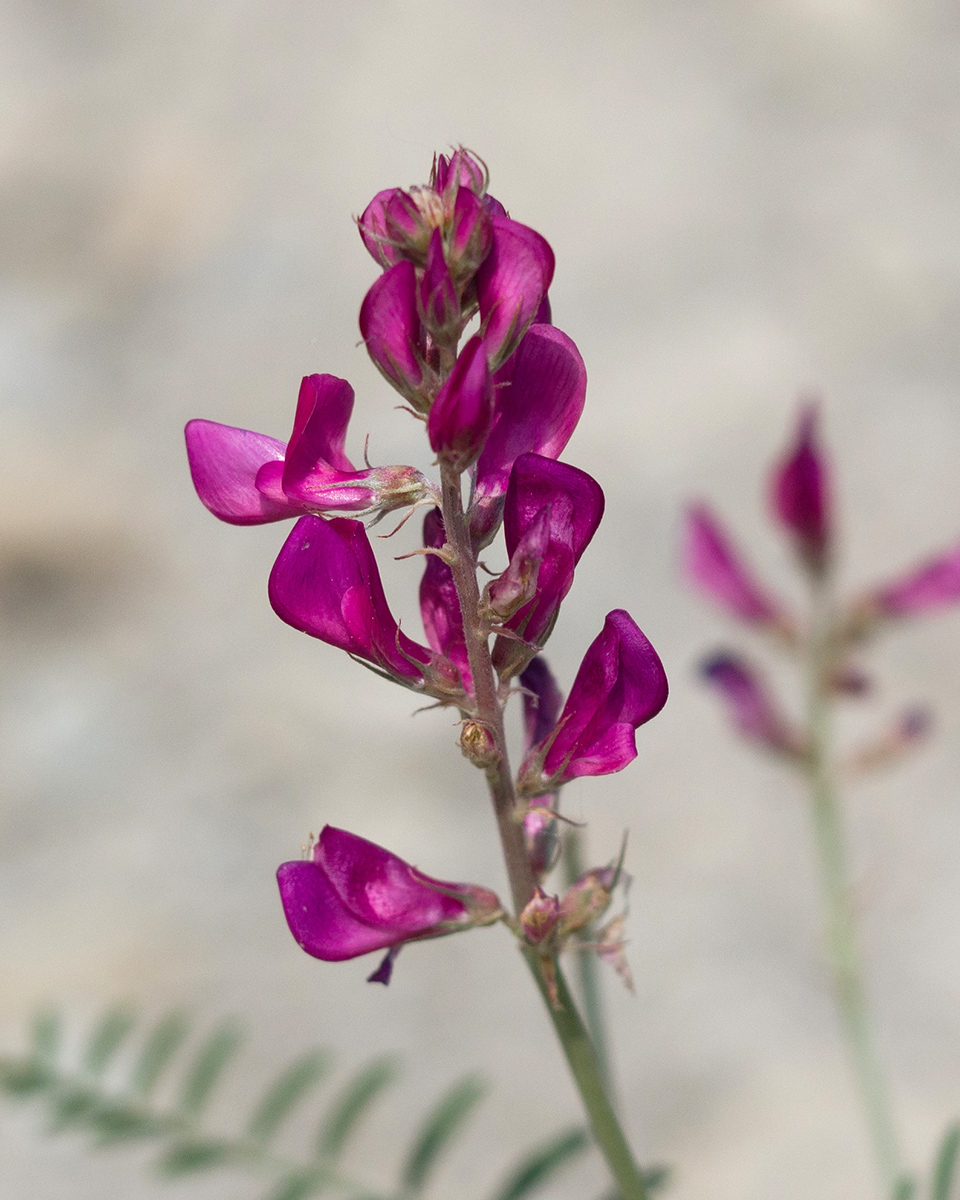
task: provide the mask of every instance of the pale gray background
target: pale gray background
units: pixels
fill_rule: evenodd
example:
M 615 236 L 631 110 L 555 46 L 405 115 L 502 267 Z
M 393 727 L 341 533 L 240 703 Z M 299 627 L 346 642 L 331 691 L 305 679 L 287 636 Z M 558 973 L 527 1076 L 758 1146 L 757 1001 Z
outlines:
M 224 1089 L 224 1124 L 277 1060 L 315 1042 L 336 1043 L 347 1066 L 384 1047 L 400 1051 L 411 1071 L 382 1122 L 386 1150 L 399 1146 L 413 1109 L 462 1068 L 483 1066 L 496 1089 L 436 1194 L 479 1198 L 510 1153 L 578 1117 L 575 1097 L 506 933 L 492 930 L 407 950 L 388 992 L 362 982 L 370 964 L 320 965 L 297 950 L 284 925 L 271 874 L 324 820 L 345 824 L 441 875 L 503 886 L 491 818 L 445 713 L 410 717 L 411 698 L 280 624 L 266 605 L 265 580 L 285 527 L 232 530 L 203 512 L 188 483 L 180 427 L 197 415 L 287 436 L 300 375 L 318 370 L 349 376 L 359 394 L 349 449 L 358 456 L 367 430 L 376 461 L 428 463 L 413 426 L 357 346 L 356 310 L 376 272 L 350 221 L 378 188 L 425 180 L 432 152 L 463 140 L 491 163 L 494 194 L 551 240 L 557 254 L 554 317 L 582 348 L 590 376 L 587 410 L 566 456 L 602 480 L 609 509 L 556 631 L 550 657 L 566 685 L 608 607 L 628 606 L 663 654 L 674 688 L 668 710 L 642 733 L 640 759 L 625 774 L 568 789 L 600 858 L 631 829 L 633 998 L 607 980 L 624 1114 L 644 1157 L 676 1163 L 675 1200 L 863 1200 L 876 1194 L 827 991 L 803 800 L 784 773 L 735 745 L 693 674 L 700 652 L 738 634 L 679 587 L 674 569 L 679 507 L 692 493 L 714 497 L 776 585 L 793 588 L 788 558 L 760 511 L 765 469 L 787 433 L 800 390 L 822 388 L 844 515 L 844 579 L 851 588 L 960 534 L 960 238 L 960 18 L 953 3 L 852 0 L 522 2 L 3 2 L 0 69 L 3 245 L 0 518 L 0 1042 L 13 1049 L 35 1004 L 62 1000 L 78 1024 L 113 998 L 247 1016 L 253 1035 L 247 1074 Z M 904 701 L 928 697 L 938 708 L 938 736 L 922 756 L 856 791 L 849 806 L 873 999 L 913 1163 L 924 1163 L 947 1120 L 960 1114 L 959 614 L 949 614 L 889 638 L 876 655 L 884 689 L 868 713 L 878 723 Z M 0 1110 L 0 1195 L 36 1200 L 260 1194 L 241 1178 L 160 1190 L 139 1171 L 139 1154 L 88 1158 L 74 1141 L 38 1142 L 33 1117 Z M 415 627 L 415 561 L 385 571 L 395 610 Z M 596 1160 L 550 1194 L 571 1200 L 600 1190 Z

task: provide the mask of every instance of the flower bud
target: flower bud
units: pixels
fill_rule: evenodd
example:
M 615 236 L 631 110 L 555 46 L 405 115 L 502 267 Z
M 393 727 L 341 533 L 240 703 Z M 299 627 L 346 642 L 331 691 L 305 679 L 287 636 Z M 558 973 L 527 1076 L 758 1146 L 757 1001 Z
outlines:
M 831 511 L 830 482 L 827 464 L 817 439 L 817 408 L 809 403 L 801 410 L 795 445 L 775 467 L 771 479 L 771 504 L 775 516 L 793 537 L 798 554 L 811 573 L 821 575 L 827 568 L 831 544 Z
M 474 463 L 482 450 L 493 419 L 493 387 L 481 337 L 473 337 L 461 352 L 451 373 L 432 405 L 428 420 L 428 433 L 431 446 L 441 459 L 458 472 L 462 472 Z
M 552 933 L 557 924 L 560 914 L 559 902 L 557 896 L 548 896 L 538 885 L 532 898 L 519 915 L 519 922 L 525 938 L 529 944 L 537 946 L 544 942 Z
M 460 188 L 453 208 L 447 245 L 447 260 L 452 275 L 460 286 L 473 277 L 490 252 L 493 237 L 491 218 L 488 205 L 471 190 Z
M 468 721 L 462 726 L 460 741 L 461 750 L 464 756 L 476 766 L 481 769 L 486 769 L 496 764 L 500 759 L 492 733 L 486 725 L 478 721 Z
M 701 665 L 702 676 L 719 694 L 736 729 L 743 737 L 768 750 L 796 761 L 802 760 L 805 753 L 803 737 L 783 714 L 757 671 L 741 658 L 725 652 L 717 652 Z
M 439 230 L 435 229 L 431 237 L 426 262 L 426 268 L 419 285 L 420 307 L 421 316 L 424 326 L 436 342 L 442 345 L 456 345 L 460 335 L 462 322 L 460 308 L 453 282 L 444 257 L 442 238 Z
M 419 411 L 424 411 L 427 403 L 423 396 L 424 375 L 422 329 L 418 312 L 415 269 L 410 262 L 402 261 L 387 270 L 368 290 L 361 307 L 359 322 L 362 336 L 371 359 L 387 380 Z
M 559 929 L 561 936 L 584 928 L 600 918 L 606 912 L 611 900 L 611 891 L 616 881 L 618 870 L 616 865 L 587 872 L 569 887 L 559 903 Z

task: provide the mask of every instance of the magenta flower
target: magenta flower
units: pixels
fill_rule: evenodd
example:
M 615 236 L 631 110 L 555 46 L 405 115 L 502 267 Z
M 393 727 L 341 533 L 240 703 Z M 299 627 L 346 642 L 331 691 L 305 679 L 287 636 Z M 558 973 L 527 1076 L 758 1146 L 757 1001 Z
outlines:
M 483 336 L 492 370 L 500 367 L 518 347 L 550 286 L 555 266 L 552 250 L 544 238 L 533 230 L 506 217 L 494 216 L 492 220 L 492 245 L 477 274 L 476 280 Z
M 602 631 L 587 650 L 560 717 L 553 731 L 532 749 L 521 768 L 521 792 L 528 796 L 546 793 L 575 777 L 613 773 L 623 769 L 637 756 L 635 730 L 656 715 L 666 702 L 668 691 L 667 677 L 655 649 L 625 610 L 615 610 L 608 614 Z
M 604 496 L 599 484 L 581 469 L 535 454 L 524 454 L 517 459 L 512 470 L 504 508 L 504 532 L 511 565 L 500 579 L 488 586 L 487 595 L 492 608 L 505 613 L 504 626 L 532 647 L 541 647 L 549 637 L 562 602 L 572 586 L 575 567 L 598 527 L 604 510 Z M 500 638 L 495 653 L 495 664 L 503 675 L 524 668 L 532 653 L 514 639 Z
M 502 913 L 500 903 L 493 891 L 474 885 L 441 881 L 428 876 L 381 847 L 348 832 L 328 825 L 324 828 L 308 859 L 283 863 L 276 872 L 285 914 L 293 937 L 308 954 L 326 961 L 342 961 L 384 948 L 396 949 L 407 942 L 440 936 L 496 921 Z M 374 975 L 377 982 L 388 983 L 392 955 Z
M 732 615 L 749 622 L 774 627 L 784 631 L 791 624 L 781 605 L 771 597 L 754 577 L 715 516 L 704 503 L 690 506 L 686 514 L 680 566 L 689 583 Z
M 458 596 L 450 568 L 438 555 L 425 555 L 426 563 L 419 594 L 422 620 L 428 643 L 436 652 L 454 664 L 459 671 L 465 691 L 472 694 L 472 680 Z M 429 511 L 424 522 L 423 538 L 425 547 L 439 549 L 445 544 L 446 538 L 440 510 L 435 508 Z
M 464 471 L 474 463 L 482 450 L 494 418 L 494 398 L 492 381 L 482 340 L 475 336 L 462 349 L 450 374 L 437 396 L 430 411 L 427 427 L 431 447 L 438 456 L 458 472 Z
M 269 578 L 269 600 L 278 616 L 288 624 L 369 663 L 397 681 L 449 699 L 460 691 L 460 676 L 454 665 L 409 638 L 401 631 L 388 606 L 372 549 L 362 523 L 342 517 L 325 521 L 308 515 L 299 520 L 282 548 Z
M 401 261 L 386 271 L 369 289 L 361 306 L 359 321 L 361 334 L 371 358 L 388 382 L 394 387 L 419 411 L 425 411 L 427 403 L 421 390 L 425 380 L 424 352 L 425 348 L 417 301 L 417 281 L 415 269 L 409 261 Z
M 530 328 L 513 357 L 494 377 L 495 395 L 494 423 L 478 462 L 472 526 L 478 539 L 484 543 L 492 537 L 499 525 L 503 504 L 514 462 L 521 454 L 534 453 L 553 460 L 559 457 L 573 433 L 582 412 L 586 394 L 586 371 L 576 346 L 564 333 L 550 325 L 535 325 Z
M 935 557 L 897 579 L 872 591 L 862 603 L 863 608 L 874 614 L 886 617 L 906 617 L 928 612 L 947 606 L 960 600 L 960 545 L 943 554 Z
M 795 758 L 803 755 L 802 739 L 781 712 L 774 699 L 756 671 L 740 658 L 731 654 L 720 652 L 707 659 L 701 667 L 702 675 L 719 693 L 732 723 L 742 736 L 772 751 Z
M 189 421 L 185 431 L 189 464 L 194 484 L 202 503 L 221 520 L 238 525 L 261 524 L 307 513 L 388 511 L 414 504 L 430 492 L 428 482 L 414 467 L 394 466 L 355 471 L 343 448 L 354 399 L 353 390 L 346 381 L 330 375 L 311 375 L 302 380 L 293 431 L 287 445 L 264 435 L 203 420 Z
M 831 491 L 828 467 L 817 437 L 817 407 L 808 403 L 801 409 L 795 443 L 785 456 L 775 467 L 771 477 L 770 496 L 774 515 L 793 537 L 799 553 L 810 569 L 817 573 L 824 571 L 830 548 L 831 534 Z

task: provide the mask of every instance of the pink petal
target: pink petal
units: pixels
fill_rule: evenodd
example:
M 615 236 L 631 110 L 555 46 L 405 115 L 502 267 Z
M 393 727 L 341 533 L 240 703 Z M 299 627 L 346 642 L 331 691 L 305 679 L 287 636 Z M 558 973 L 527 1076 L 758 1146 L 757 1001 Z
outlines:
M 267 462 L 283 460 L 285 449 L 283 443 L 261 434 L 204 420 L 191 420 L 185 430 L 189 465 L 194 485 L 203 504 L 220 520 L 239 525 L 261 524 L 291 517 L 298 511 L 296 506 L 263 495 L 256 486 L 257 471 Z

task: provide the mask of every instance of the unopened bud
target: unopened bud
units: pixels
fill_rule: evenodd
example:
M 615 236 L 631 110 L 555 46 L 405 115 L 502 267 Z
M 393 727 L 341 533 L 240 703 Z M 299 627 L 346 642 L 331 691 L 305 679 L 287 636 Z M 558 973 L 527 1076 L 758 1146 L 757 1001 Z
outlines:
M 467 721 L 462 728 L 460 740 L 460 745 L 463 755 L 476 766 L 481 769 L 486 769 L 499 761 L 499 754 L 492 733 L 486 725 L 477 721 Z
M 491 427 L 494 415 L 492 382 L 483 343 L 479 337 L 473 337 L 461 352 L 451 373 L 435 399 L 428 418 L 428 433 L 431 446 L 441 459 L 458 472 L 464 471 L 475 462 L 482 450 Z
M 431 237 L 427 254 L 426 267 L 420 282 L 420 309 L 423 323 L 436 343 L 456 346 L 462 328 L 460 306 L 450 272 L 445 261 L 441 233 L 435 228 Z
M 560 913 L 560 906 L 557 896 L 549 896 L 538 886 L 533 896 L 520 914 L 519 921 L 526 941 L 533 946 L 539 946 L 550 936 L 557 924 Z
M 611 890 L 617 877 L 617 868 L 612 866 L 587 872 L 570 886 L 560 901 L 560 928 L 563 934 L 582 929 L 596 921 L 606 912 L 611 900 Z

